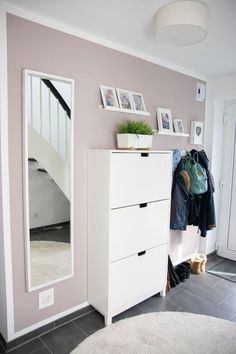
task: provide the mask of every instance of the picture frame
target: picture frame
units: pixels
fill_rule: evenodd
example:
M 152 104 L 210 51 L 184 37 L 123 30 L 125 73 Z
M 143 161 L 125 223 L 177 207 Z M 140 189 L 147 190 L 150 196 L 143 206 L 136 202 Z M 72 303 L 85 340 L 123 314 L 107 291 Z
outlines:
M 127 90 L 123 89 L 116 88 L 118 89 L 116 89 L 119 105 L 119 106 L 121 109 L 130 110 L 134 110 L 132 101 L 131 92 Z
M 203 144 L 204 128 L 204 122 L 200 121 L 192 121 L 191 124 L 191 128 L 190 143 L 193 144 L 197 145 L 201 145 Z
M 141 93 L 135 92 L 131 92 L 132 103 L 134 111 L 139 112 L 146 112 L 146 107 L 144 101 L 143 95 Z
M 111 109 L 117 110 L 118 107 L 119 109 L 119 104 L 117 99 L 116 90 L 114 87 L 100 85 L 100 90 L 102 98 L 103 107 L 106 109 L 108 109 L 113 110 Z
M 177 133 L 184 134 L 184 128 L 182 119 L 178 119 L 177 118 L 173 119 L 174 132 Z
M 199 82 L 197 82 L 196 95 L 196 100 L 200 102 L 203 102 L 205 100 L 206 94 L 206 87 L 205 83 Z
M 158 131 L 162 132 L 166 132 L 173 133 L 173 125 L 171 111 L 170 109 L 161 108 L 157 108 L 157 121 Z

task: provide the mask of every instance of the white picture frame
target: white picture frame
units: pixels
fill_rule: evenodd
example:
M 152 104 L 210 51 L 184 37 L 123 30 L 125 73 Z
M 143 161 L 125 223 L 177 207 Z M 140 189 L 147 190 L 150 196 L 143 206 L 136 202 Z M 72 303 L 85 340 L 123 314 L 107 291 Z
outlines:
M 166 132 L 173 133 L 173 125 L 171 111 L 170 109 L 160 108 L 160 107 L 156 109 L 157 113 L 157 121 L 158 131 L 162 132 Z
M 118 89 L 116 89 L 119 105 L 119 107 L 128 111 L 134 110 L 132 101 L 131 92 L 127 90 L 123 89 L 116 88 Z
M 191 124 L 191 128 L 190 143 L 196 145 L 201 145 L 203 144 L 204 128 L 204 122 L 198 121 L 192 121 Z
M 203 102 L 205 100 L 206 94 L 206 87 L 205 83 L 199 82 L 197 82 L 196 95 L 196 100 L 200 102 Z
M 118 107 L 119 109 L 119 104 L 117 99 L 116 90 L 114 87 L 100 85 L 100 90 L 102 98 L 103 107 L 106 109 L 108 109 L 113 110 L 111 109 L 117 110 Z
M 131 92 L 132 105 L 134 110 L 134 111 L 139 112 L 146 112 L 146 107 L 144 101 L 143 95 L 141 93 L 135 92 Z
M 182 119 L 178 119 L 177 118 L 173 119 L 174 132 L 177 133 L 184 134 L 184 128 Z

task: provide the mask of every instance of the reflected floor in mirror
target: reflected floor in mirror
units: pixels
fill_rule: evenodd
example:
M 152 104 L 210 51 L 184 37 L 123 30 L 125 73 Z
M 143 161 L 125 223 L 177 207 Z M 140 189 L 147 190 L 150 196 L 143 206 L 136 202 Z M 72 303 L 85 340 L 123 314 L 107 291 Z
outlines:
M 69 222 L 67 223 L 62 224 L 64 225 L 60 225 L 53 227 L 48 227 L 44 229 L 41 228 L 36 230 L 31 230 L 30 233 L 30 240 L 33 241 L 50 241 L 63 242 L 70 243 L 70 224 Z
M 70 226 L 66 227 L 60 227 L 53 229 L 54 228 L 31 233 L 30 251 L 31 257 L 31 273 L 32 287 L 36 287 L 42 284 L 54 281 L 60 278 L 65 277 L 69 275 L 71 270 L 71 258 L 70 235 Z

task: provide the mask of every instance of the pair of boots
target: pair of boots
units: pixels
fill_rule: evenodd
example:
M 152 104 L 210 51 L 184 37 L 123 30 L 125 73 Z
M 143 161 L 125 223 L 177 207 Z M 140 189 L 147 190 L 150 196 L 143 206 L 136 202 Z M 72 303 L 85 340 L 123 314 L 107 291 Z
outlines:
M 186 278 L 187 279 L 190 278 L 190 263 L 188 262 L 184 262 L 180 264 L 175 267 L 175 270 L 181 282 L 184 282 Z
M 173 266 L 170 256 L 168 256 L 168 269 L 167 286 L 167 291 L 171 288 L 173 288 L 180 283 L 180 280 Z
M 197 254 L 197 255 L 191 258 L 191 271 L 196 274 L 200 274 L 201 272 L 205 272 L 205 267 L 207 260 L 207 259 L 206 255 L 202 254 Z

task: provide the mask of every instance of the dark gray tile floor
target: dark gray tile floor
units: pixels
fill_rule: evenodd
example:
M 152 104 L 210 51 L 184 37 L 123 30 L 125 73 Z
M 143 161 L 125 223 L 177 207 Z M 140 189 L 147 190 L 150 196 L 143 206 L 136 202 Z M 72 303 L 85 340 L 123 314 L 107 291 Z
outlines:
M 114 317 L 113 322 L 119 321 L 121 319 L 149 312 L 170 311 L 181 311 L 204 314 L 229 320 L 236 322 L 236 284 L 207 273 L 202 273 L 198 275 L 191 274 L 191 278 L 180 284 L 169 292 L 165 298 L 156 295 L 126 311 Z M 73 320 L 68 316 L 68 323 L 62 325 L 15 349 L 8 352 L 12 354 L 26 354 L 30 353 L 41 354 L 51 353 L 56 354 L 67 354 L 88 336 L 100 329 L 104 327 L 103 317 L 91 307 L 89 312 Z M 219 256 L 213 256 L 207 264 L 208 268 L 223 260 Z M 0 354 L 4 353 L 0 346 Z

